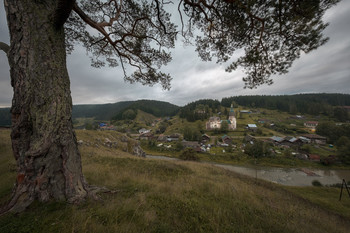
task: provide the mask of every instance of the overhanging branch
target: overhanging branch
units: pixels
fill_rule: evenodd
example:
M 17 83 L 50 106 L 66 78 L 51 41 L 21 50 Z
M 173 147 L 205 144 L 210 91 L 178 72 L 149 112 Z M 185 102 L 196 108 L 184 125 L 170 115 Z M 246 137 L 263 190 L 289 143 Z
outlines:
M 4 51 L 6 54 L 7 56 L 9 49 L 9 45 L 5 44 L 7 43 L 1 42 L 0 43 L 0 50 Z

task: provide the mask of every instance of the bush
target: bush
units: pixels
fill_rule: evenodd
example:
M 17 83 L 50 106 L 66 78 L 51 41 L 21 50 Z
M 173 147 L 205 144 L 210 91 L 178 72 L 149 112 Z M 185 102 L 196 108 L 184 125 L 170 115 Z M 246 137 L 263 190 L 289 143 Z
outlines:
M 199 161 L 199 157 L 197 156 L 196 151 L 192 148 L 187 148 L 183 151 L 184 152 L 180 154 L 179 158 L 183 160 L 192 161 Z
M 316 187 L 322 187 L 323 186 L 318 180 L 314 180 L 313 182 L 312 180 L 312 185 Z

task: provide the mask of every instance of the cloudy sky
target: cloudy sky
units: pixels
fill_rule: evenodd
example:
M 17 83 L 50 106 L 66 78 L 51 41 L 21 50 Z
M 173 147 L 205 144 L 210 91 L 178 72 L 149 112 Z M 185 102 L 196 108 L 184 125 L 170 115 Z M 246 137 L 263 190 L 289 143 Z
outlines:
M 327 44 L 308 54 L 304 55 L 295 62 L 287 75 L 274 76 L 274 84 L 270 86 L 264 85 L 252 90 L 244 88 L 244 84 L 242 80 L 243 73 L 239 71 L 228 73 L 224 72 L 225 66 L 214 63 L 202 62 L 198 57 L 193 47 L 184 47 L 179 40 L 176 49 L 172 50 L 173 60 L 163 71 L 172 74 L 172 87 L 170 91 L 162 90 L 160 84 L 150 87 L 139 84 L 130 84 L 124 82 L 122 73 L 119 69 L 106 67 L 97 69 L 91 67 L 89 58 L 86 54 L 85 49 L 77 46 L 73 54 L 68 56 L 68 69 L 71 80 L 71 91 L 74 104 L 93 104 L 110 103 L 128 100 L 148 99 L 166 101 L 181 106 L 189 102 L 206 98 L 222 100 L 220 98 L 241 95 L 251 95 L 262 94 L 266 95 L 308 93 L 343 93 L 350 94 L 350 0 L 344 0 L 328 11 L 325 16 L 325 21 L 331 23 L 324 33 L 331 38 Z M 12 90 L 10 85 L 9 68 L 6 55 L 0 50 L 0 107 L 11 106 Z M 0 41 L 8 43 L 9 38 L 4 9 L 3 0 L 0 0 Z

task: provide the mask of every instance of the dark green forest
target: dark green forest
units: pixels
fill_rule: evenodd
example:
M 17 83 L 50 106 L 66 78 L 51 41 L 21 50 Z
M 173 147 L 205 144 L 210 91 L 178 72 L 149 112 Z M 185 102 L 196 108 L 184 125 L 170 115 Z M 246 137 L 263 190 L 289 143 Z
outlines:
M 124 109 L 133 104 L 133 101 L 122 101 L 124 102 L 119 102 L 111 104 L 102 104 L 80 105 L 74 105 L 73 108 L 72 117 L 73 119 L 80 118 L 94 118 L 97 120 L 109 120 L 114 116 Z
M 322 93 L 318 94 L 304 94 L 290 95 L 268 96 L 237 96 L 225 98 L 222 98 L 221 105 L 228 108 L 231 104 L 233 102 L 239 105 L 254 108 L 264 108 L 273 110 L 277 110 L 290 113 L 291 114 L 302 114 L 319 115 L 321 114 L 333 117 L 340 121 L 344 121 L 349 120 L 347 112 L 342 106 L 350 106 L 350 94 L 329 94 Z
M 130 105 L 120 111 L 112 117 L 108 119 L 119 120 L 126 120 L 124 119 L 132 120 L 136 117 L 137 111 L 135 110 L 141 110 L 145 112 L 153 115 L 157 117 L 174 116 L 178 113 L 180 107 L 177 106 L 167 102 L 151 100 L 141 100 L 133 102 Z

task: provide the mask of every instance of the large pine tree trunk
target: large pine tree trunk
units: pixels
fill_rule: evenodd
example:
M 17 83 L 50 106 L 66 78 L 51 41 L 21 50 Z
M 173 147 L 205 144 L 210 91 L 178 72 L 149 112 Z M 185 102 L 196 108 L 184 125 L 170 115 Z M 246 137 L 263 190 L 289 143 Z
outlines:
M 76 136 L 72 128 L 72 121 L 71 117 L 72 103 L 70 92 L 70 83 L 66 65 L 65 41 L 63 28 L 57 30 L 53 23 L 54 12 L 57 5 L 56 0 L 4 0 L 11 40 L 10 49 L 8 55 L 10 67 L 11 81 L 14 93 L 11 112 L 12 116 L 12 131 L 11 135 L 13 151 L 18 167 L 18 174 L 12 198 L 7 207 L 11 211 L 21 211 L 34 200 L 44 201 L 53 200 L 66 200 L 70 202 L 78 202 L 87 196 L 87 185 L 82 174 L 81 159 L 77 146 Z

